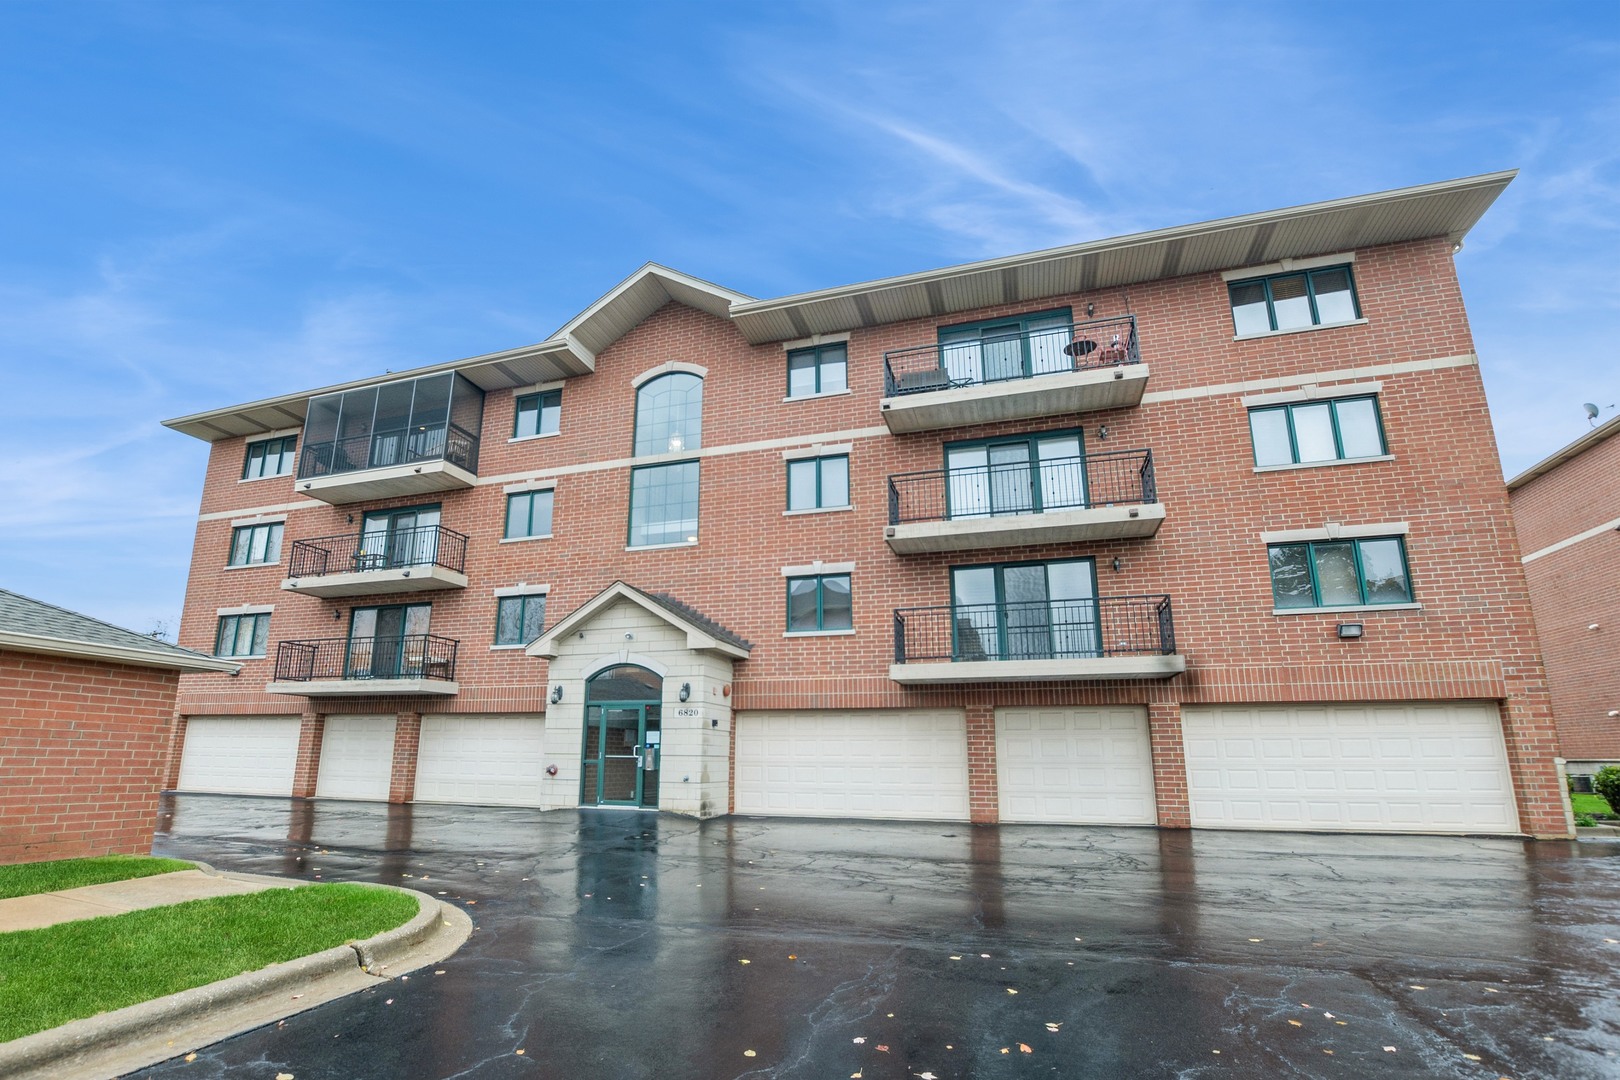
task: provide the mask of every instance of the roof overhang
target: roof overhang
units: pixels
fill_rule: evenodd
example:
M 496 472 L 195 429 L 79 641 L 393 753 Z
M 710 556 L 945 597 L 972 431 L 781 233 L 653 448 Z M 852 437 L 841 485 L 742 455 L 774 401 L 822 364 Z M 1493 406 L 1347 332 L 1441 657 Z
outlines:
M 1550 456 L 1507 481 L 1507 490 L 1513 491 L 1546 474 L 1620 433 L 1620 416 L 1616 416 L 1599 425 Z
M 1505 171 L 1129 235 L 768 300 L 740 302 L 731 308 L 732 319 L 748 342 L 758 344 L 874 326 L 906 319 L 935 318 L 962 311 L 1123 286 L 1184 275 L 1245 267 L 1410 240 L 1445 237 L 1457 245 L 1517 174 Z
M 242 666 L 237 662 L 197 654 L 189 655 L 178 649 L 158 651 L 0 630 L 0 649 L 93 661 L 172 670 L 187 673 L 209 672 L 235 674 Z
M 165 426 L 208 442 L 303 426 L 310 399 L 328 394 L 448 372 L 458 372 L 485 391 L 517 388 L 589 374 L 595 370 L 596 356 L 651 314 L 671 300 L 726 319 L 733 304 L 751 299 L 742 294 L 649 262 L 593 303 L 544 342 L 505 351 L 361 379 L 163 421 Z
M 560 653 L 559 643 L 569 635 L 579 631 L 590 623 L 597 614 L 621 601 L 632 603 L 686 635 L 687 647 L 695 651 L 713 652 L 736 659 L 747 659 L 752 650 L 717 637 L 706 628 L 681 616 L 637 589 L 622 582 L 615 582 L 564 618 L 525 649 L 527 655 L 554 660 Z

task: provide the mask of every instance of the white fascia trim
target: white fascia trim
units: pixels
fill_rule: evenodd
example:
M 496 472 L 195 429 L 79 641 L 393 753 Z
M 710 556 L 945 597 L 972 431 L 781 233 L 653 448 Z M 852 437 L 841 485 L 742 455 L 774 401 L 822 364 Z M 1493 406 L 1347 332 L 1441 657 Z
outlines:
M 511 392 L 515 398 L 556 390 L 565 389 L 565 380 L 554 380 L 523 387 L 514 388 Z
M 1322 528 L 1261 532 L 1260 537 L 1262 542 L 1268 544 L 1396 536 L 1409 535 L 1409 524 L 1405 522 L 1386 523 L 1362 525 L 1346 525 L 1327 521 Z
M 1362 383 L 1346 384 L 1324 387 L 1314 383 L 1307 383 L 1297 389 L 1265 394 L 1247 396 L 1242 399 L 1242 404 L 1247 408 L 1253 408 L 1293 403 L 1349 397 L 1376 395 L 1381 393 L 1383 383 L 1374 381 Z
M 682 372 L 692 374 L 705 379 L 709 370 L 705 367 L 689 363 L 677 361 L 667 361 L 662 364 L 642 372 L 631 380 L 631 386 L 636 388 L 657 377 L 675 372 Z
M 1233 336 L 1233 341 L 1245 341 L 1277 337 L 1293 334 L 1303 333 L 1369 324 L 1369 320 L 1363 317 L 1357 319 L 1295 327 L 1237 335 Z
M 198 522 L 230 520 L 247 515 L 265 515 L 311 509 L 332 509 L 331 504 L 314 500 L 303 500 L 298 502 L 277 504 L 205 513 L 198 514 Z
M 1267 473 L 1378 462 L 1395 461 L 1395 456 L 1391 454 L 1369 456 L 1300 463 L 1283 464 L 1253 467 L 1254 473 Z
M 543 478 L 530 480 L 504 486 L 502 490 L 506 495 L 546 490 L 554 490 L 556 486 L 556 478 Z
M 268 524 L 285 523 L 288 514 L 284 513 L 265 515 L 246 518 L 236 518 L 231 520 L 231 527 L 236 528 Z
M 221 607 L 216 609 L 216 616 L 225 616 L 263 614 L 273 613 L 274 605 L 259 605 L 245 604 L 232 607 Z
M 517 586 L 501 587 L 492 589 L 492 595 L 496 597 L 504 597 L 538 595 L 545 595 L 549 593 L 550 584 L 538 584 L 532 585 L 520 582 Z
M 1221 275 L 1223 281 L 1233 281 L 1330 266 L 1352 264 L 1356 261 L 1354 251 L 1348 253 L 1295 259 L 1287 259 L 1263 265 L 1225 271 Z
M 187 672 L 219 672 L 235 674 L 242 666 L 234 661 L 198 655 L 175 657 L 139 648 L 67 640 L 10 631 L 0 631 L 0 648 L 80 659 Z
M 800 577 L 833 574 L 846 574 L 853 573 L 856 564 L 851 562 L 827 563 L 818 561 L 807 565 L 785 566 L 780 569 L 783 577 Z
M 784 460 L 799 460 L 832 456 L 849 456 L 852 449 L 852 444 L 847 442 L 834 444 L 817 444 L 809 446 L 784 450 L 780 453 Z
M 845 331 L 832 333 L 816 334 L 809 337 L 782 342 L 784 352 L 793 351 L 827 344 L 846 343 L 851 339 L 851 332 Z
M 1522 557 L 1521 562 L 1528 563 L 1603 534 L 1620 528 L 1620 517 L 1546 546 Z

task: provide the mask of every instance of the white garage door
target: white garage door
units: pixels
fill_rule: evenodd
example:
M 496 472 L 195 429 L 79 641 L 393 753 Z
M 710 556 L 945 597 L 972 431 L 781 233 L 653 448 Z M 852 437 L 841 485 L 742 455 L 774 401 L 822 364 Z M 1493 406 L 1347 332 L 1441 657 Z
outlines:
M 1048 823 L 1151 824 L 1157 823 L 1152 762 L 1146 712 L 1140 708 L 998 708 L 996 716 L 999 802 L 1001 822 Z
M 735 807 L 738 813 L 791 816 L 966 820 L 968 816 L 967 745 L 964 714 L 958 711 L 759 712 L 737 715 Z
M 1182 720 L 1192 821 L 1194 827 L 1450 833 L 1515 833 L 1519 826 L 1497 708 L 1494 704 L 1425 704 L 1373 703 L 1358 705 L 1267 707 L 1185 707 Z
M 541 805 L 544 718 L 537 716 L 471 716 L 439 715 L 422 717 L 414 799 L 424 802 L 532 806 Z
M 183 791 L 290 796 L 298 747 L 300 721 L 298 717 L 253 717 L 191 717 L 186 724 L 178 786 Z
M 324 722 L 316 795 L 320 797 L 384 800 L 389 796 L 396 717 L 388 716 L 328 716 Z

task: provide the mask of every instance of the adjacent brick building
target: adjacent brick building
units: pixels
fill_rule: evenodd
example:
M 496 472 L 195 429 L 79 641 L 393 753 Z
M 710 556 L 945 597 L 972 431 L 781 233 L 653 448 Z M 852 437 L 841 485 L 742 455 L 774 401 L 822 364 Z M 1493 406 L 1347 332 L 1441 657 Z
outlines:
M 1512 511 L 1545 663 L 1561 750 L 1571 775 L 1589 775 L 1604 764 L 1620 764 L 1620 578 L 1613 572 L 1620 562 L 1620 443 L 1612 438 L 1620 432 L 1620 418 L 1610 419 L 1508 482 Z
M 148 853 L 151 848 L 180 671 L 230 673 L 239 665 L 192 652 L 29 598 L 0 589 L 0 864 L 111 854 Z
M 212 444 L 180 640 L 242 661 L 243 676 L 184 678 L 169 783 L 185 789 L 382 799 L 657 808 L 701 816 L 729 813 L 1565 835 L 1549 700 L 1475 354 L 1452 261 L 1463 236 L 1512 178 L 1504 173 L 1151 232 L 764 301 L 649 264 L 538 345 L 200 413 L 168 424 Z

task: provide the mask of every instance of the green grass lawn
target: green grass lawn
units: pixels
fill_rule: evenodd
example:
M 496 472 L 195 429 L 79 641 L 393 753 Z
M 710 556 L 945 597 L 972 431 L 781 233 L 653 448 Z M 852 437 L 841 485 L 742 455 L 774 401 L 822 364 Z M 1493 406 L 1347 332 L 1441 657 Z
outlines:
M 1609 805 L 1601 796 L 1594 794 L 1571 793 L 1572 810 L 1575 814 L 1610 815 L 1611 811 Z
M 71 1021 L 209 983 L 380 933 L 406 923 L 419 910 L 416 898 L 395 891 L 361 885 L 334 883 L 207 899 L 0 935 L 0 1043 Z
M 83 858 L 0 866 L 0 899 L 4 899 L 130 879 L 195 868 L 192 863 L 171 859 L 134 855 L 114 855 L 102 857 Z

